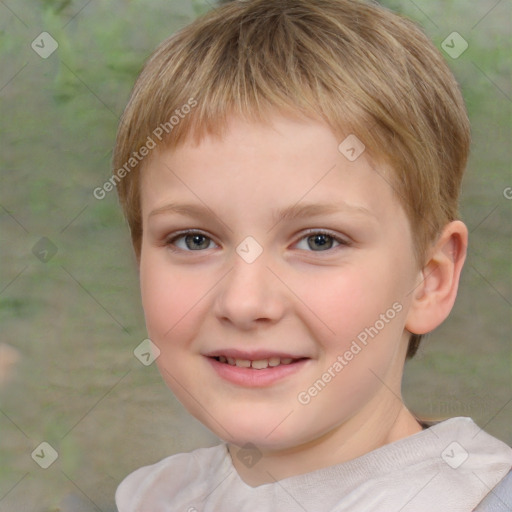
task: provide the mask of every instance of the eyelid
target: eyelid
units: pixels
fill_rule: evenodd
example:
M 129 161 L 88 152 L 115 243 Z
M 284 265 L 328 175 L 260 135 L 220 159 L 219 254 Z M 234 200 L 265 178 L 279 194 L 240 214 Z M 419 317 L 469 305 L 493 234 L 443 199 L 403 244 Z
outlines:
M 323 251 L 306 251 L 304 252 L 319 253 L 331 253 L 340 247 L 351 245 L 351 240 L 327 229 L 317 228 L 311 228 L 298 234 L 299 237 L 295 244 L 300 243 L 303 239 L 315 234 L 322 234 L 330 237 L 340 245 Z M 177 248 L 172 248 L 172 243 L 184 236 L 198 234 L 203 236 L 218 246 L 213 237 L 199 229 L 189 229 L 172 233 L 172 234 L 164 238 L 164 245 L 174 252 L 202 253 L 206 250 L 198 250 L 196 251 Z
M 218 245 L 215 241 L 214 238 L 207 233 L 199 229 L 188 229 L 176 232 L 175 232 L 164 238 L 164 245 L 169 248 L 175 252 L 204 252 L 204 250 L 196 251 L 180 249 L 181 248 L 171 248 L 172 243 L 179 239 L 188 235 L 194 235 L 198 234 L 203 236 L 208 239 L 212 242 Z

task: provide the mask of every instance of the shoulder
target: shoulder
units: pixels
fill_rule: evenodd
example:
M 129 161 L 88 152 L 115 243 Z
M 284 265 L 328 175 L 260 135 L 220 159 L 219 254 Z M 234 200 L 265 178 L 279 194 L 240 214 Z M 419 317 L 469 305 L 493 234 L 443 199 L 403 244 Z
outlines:
M 512 508 L 512 469 L 489 493 L 475 510 L 474 512 L 509 512 Z
M 229 456 L 225 444 L 221 444 L 210 448 L 201 448 L 188 453 L 180 453 L 165 458 L 154 464 L 142 467 L 129 474 L 121 483 L 116 490 L 115 500 L 119 512 L 137 512 L 139 504 L 143 501 L 145 505 L 153 504 L 153 510 L 160 510 L 159 506 L 169 505 L 169 500 L 175 498 L 186 489 L 189 494 L 194 492 L 201 493 L 201 485 L 205 485 L 208 481 L 208 475 L 214 474 L 226 464 Z

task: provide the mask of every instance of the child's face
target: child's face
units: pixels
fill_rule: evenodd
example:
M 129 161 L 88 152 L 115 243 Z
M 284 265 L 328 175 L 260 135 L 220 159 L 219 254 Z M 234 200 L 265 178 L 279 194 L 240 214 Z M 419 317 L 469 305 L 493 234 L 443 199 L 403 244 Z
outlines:
M 165 380 L 185 407 L 219 437 L 240 446 L 249 441 L 263 450 L 288 448 L 308 443 L 349 423 L 355 427 L 395 415 L 401 406 L 400 384 L 407 341 L 405 329 L 412 294 L 422 275 L 415 261 L 409 222 L 392 189 L 389 169 L 371 167 L 363 154 L 352 163 L 337 149 L 340 142 L 326 125 L 275 117 L 273 127 L 232 119 L 225 139 L 205 138 L 199 146 L 185 145 L 173 151 L 162 151 L 143 172 L 142 191 L 143 236 L 140 266 L 142 298 L 149 336 L 162 352 L 156 361 Z M 225 356 L 241 360 L 259 360 L 262 367 L 288 357 L 301 361 L 258 369 L 232 366 L 208 356 Z M 275 210 L 300 207 L 334 205 L 338 212 L 309 212 L 302 217 L 273 218 Z M 199 215 L 172 212 L 170 203 L 205 210 Z M 178 237 L 178 232 L 189 229 L 200 233 Z

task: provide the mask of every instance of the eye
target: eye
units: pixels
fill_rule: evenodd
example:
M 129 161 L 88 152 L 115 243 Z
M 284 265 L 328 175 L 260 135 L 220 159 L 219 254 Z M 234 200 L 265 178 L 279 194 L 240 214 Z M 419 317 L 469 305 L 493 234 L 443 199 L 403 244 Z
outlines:
M 339 245 L 348 246 L 349 242 L 348 241 L 328 232 L 322 231 L 316 231 L 312 230 L 308 232 L 307 236 L 305 236 L 300 240 L 306 240 L 307 248 L 312 249 L 313 252 L 324 252 L 329 250 L 333 248 L 333 243 L 337 243 Z M 316 250 L 317 247 L 320 250 Z
M 188 251 L 198 251 L 209 248 L 210 243 L 213 243 L 212 239 L 201 232 L 197 231 L 190 230 L 177 235 L 173 237 L 166 240 L 166 245 L 173 251 L 177 251 L 172 246 L 178 247 L 179 250 Z M 181 246 L 175 242 L 180 240 L 183 239 L 184 245 L 182 244 Z

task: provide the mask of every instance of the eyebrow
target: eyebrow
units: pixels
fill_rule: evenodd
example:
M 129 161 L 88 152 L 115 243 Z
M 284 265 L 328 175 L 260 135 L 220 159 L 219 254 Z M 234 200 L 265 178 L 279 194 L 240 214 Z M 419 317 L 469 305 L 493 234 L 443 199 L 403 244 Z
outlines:
M 307 217 L 338 213 L 346 213 L 376 217 L 375 214 L 363 206 L 353 205 L 341 201 L 338 203 L 314 203 L 298 204 L 279 209 L 272 209 L 272 219 L 275 225 L 281 221 L 290 220 Z M 174 203 L 169 203 L 150 212 L 148 218 L 162 214 L 170 214 L 175 213 L 198 218 L 215 216 L 212 210 L 206 206 L 190 204 Z

